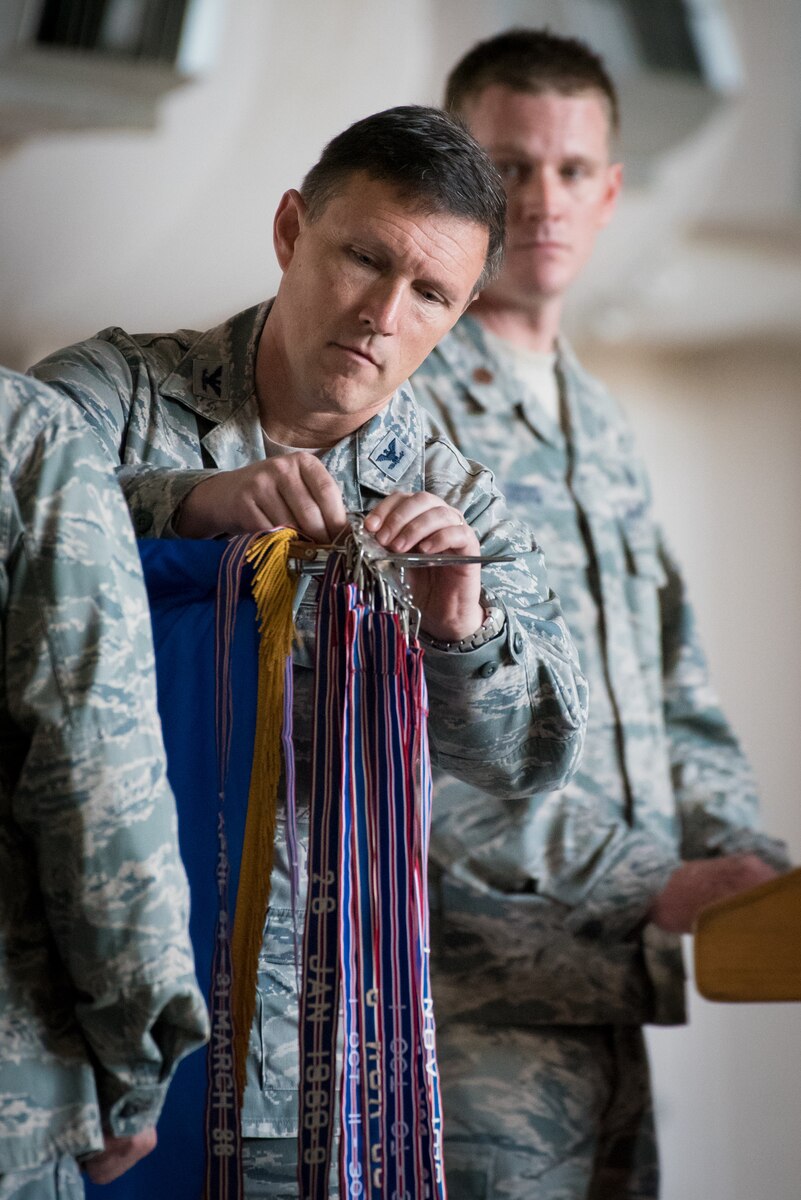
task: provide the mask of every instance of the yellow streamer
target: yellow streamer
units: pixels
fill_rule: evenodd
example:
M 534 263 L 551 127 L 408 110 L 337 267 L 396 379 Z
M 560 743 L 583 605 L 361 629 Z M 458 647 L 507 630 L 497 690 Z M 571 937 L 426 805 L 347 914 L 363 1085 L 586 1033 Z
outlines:
M 245 556 L 254 566 L 252 589 L 257 606 L 260 636 L 257 713 L 252 770 L 232 942 L 233 980 L 232 1005 L 235 1035 L 237 1079 L 240 1105 L 244 1091 L 248 1038 L 255 1008 L 258 960 L 269 901 L 274 852 L 278 789 L 282 765 L 281 738 L 283 717 L 285 661 L 292 648 L 293 632 L 292 605 L 296 582 L 288 567 L 290 543 L 299 539 L 295 529 L 279 529 L 254 538 Z

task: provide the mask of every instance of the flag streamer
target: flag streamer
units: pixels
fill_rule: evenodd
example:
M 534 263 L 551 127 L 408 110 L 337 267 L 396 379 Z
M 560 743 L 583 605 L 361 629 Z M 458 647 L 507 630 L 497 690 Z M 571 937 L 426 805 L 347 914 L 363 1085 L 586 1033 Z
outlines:
M 301 1023 L 299 1178 L 301 1200 L 325 1200 L 329 1193 L 336 1094 L 340 1102 L 339 1187 L 343 1200 L 444 1200 L 446 1194 L 441 1151 L 441 1111 L 428 966 L 428 904 L 426 870 L 431 793 L 426 732 L 427 702 L 420 647 L 410 633 L 409 615 L 396 608 L 397 593 L 362 565 L 355 568 L 340 556 L 331 556 L 322 583 L 318 613 L 314 745 L 307 916 L 304 941 Z M 341 1081 L 337 1081 L 336 1046 L 340 990 L 342 998 L 344 1048 Z

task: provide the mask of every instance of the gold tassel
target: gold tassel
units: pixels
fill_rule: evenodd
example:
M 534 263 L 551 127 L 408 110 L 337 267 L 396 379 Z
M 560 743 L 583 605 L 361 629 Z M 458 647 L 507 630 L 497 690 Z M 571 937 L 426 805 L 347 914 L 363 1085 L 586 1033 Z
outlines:
M 252 589 L 258 612 L 260 636 L 257 714 L 252 769 L 232 942 L 233 976 L 232 1002 L 235 1036 L 237 1084 L 240 1106 L 245 1088 L 245 1070 L 249 1033 L 255 1008 L 258 961 L 268 906 L 273 863 L 278 789 L 282 763 L 281 740 L 283 718 L 285 661 L 291 651 L 293 635 L 292 605 L 296 582 L 288 568 L 290 544 L 299 537 L 294 529 L 279 529 L 254 538 L 245 556 L 254 566 Z

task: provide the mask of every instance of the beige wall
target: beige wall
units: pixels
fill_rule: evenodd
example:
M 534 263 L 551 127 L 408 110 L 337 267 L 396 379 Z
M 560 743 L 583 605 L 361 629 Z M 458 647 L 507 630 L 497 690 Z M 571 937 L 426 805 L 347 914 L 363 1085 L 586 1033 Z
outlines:
M 186 86 L 168 97 L 156 132 L 92 133 L 43 137 L 26 143 L 0 160 L 0 362 L 17 367 L 31 363 L 48 351 L 113 323 L 134 331 L 187 327 L 204 328 L 273 293 L 278 279 L 271 242 L 272 215 L 284 189 L 298 185 L 326 141 L 353 120 L 382 108 L 419 99 L 430 71 L 429 9 L 434 0 L 306 0 L 296 4 L 265 0 L 229 0 L 219 57 L 209 77 Z
M 766 828 L 788 841 L 796 861 L 801 861 L 801 481 L 801 346 L 753 342 L 691 351 L 654 351 L 628 346 L 586 348 L 585 357 L 626 404 L 651 470 L 657 512 L 685 568 L 714 676 L 726 710 L 751 757 L 760 786 Z M 693 994 L 689 1029 L 653 1031 L 651 1042 L 665 1175 L 665 1200 L 798 1200 L 801 1173 L 799 1122 L 801 1083 L 801 1005 L 729 1006 L 710 1004 Z

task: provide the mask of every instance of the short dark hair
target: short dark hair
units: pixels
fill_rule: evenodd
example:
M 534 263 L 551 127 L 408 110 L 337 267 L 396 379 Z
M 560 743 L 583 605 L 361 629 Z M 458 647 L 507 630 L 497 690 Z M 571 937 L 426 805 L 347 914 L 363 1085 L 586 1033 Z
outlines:
M 573 95 L 591 90 L 600 93 L 607 103 L 611 132 L 618 133 L 620 124 L 619 103 L 616 89 L 600 56 L 581 40 L 556 35 L 545 29 L 514 28 L 477 44 L 454 66 L 446 82 L 445 107 L 450 113 L 464 116 L 465 102 L 491 84 L 502 84 L 514 90 L 538 94 L 551 90 L 564 95 Z
M 496 277 L 502 264 L 505 227 L 506 200 L 502 181 L 490 159 L 458 119 L 434 108 L 413 105 L 394 107 L 360 120 L 331 140 L 325 147 L 318 162 L 308 172 L 300 188 L 310 221 L 315 221 L 349 177 L 358 172 L 393 186 L 402 197 L 420 206 L 420 211 L 444 213 L 472 221 L 488 230 L 488 248 L 484 266 L 475 291 Z

